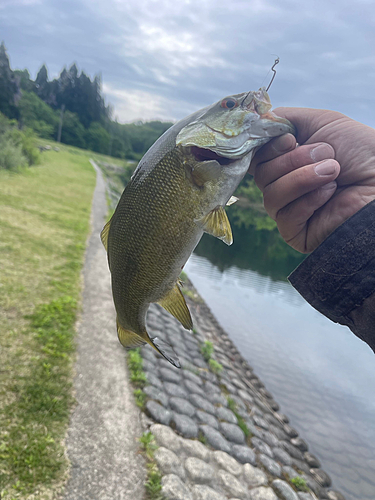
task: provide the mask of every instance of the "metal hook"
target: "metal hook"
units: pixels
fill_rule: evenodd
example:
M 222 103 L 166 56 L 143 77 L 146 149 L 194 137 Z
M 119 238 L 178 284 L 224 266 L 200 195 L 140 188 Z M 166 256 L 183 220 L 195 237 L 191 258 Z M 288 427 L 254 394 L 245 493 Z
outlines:
M 276 75 L 276 70 L 274 69 L 275 67 L 279 62 L 279 58 L 278 55 L 271 69 L 271 70 L 274 73 L 270 82 L 266 90 L 267 93 Z

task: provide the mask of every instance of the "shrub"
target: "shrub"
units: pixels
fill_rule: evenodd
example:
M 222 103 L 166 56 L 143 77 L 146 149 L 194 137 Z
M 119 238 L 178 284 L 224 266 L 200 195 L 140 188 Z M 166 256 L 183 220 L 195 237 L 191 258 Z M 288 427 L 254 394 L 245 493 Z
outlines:
M 205 341 L 203 345 L 201 347 L 201 352 L 204 358 L 207 362 L 210 360 L 214 350 L 212 342 L 208 341 Z
M 309 490 L 307 483 L 305 479 L 299 476 L 296 477 L 291 479 L 291 483 L 300 491 L 308 492 Z
M 34 135 L 31 129 L 27 129 L 21 132 L 17 127 L 17 122 L 14 120 L 8 120 L 5 116 L 0 113 L 0 169 L 12 170 L 16 170 L 26 166 L 35 164 L 39 162 L 39 152 L 34 144 Z
M 3 136 L 2 138 L 0 135 L 0 169 L 12 170 L 16 170 L 23 167 L 27 166 L 27 161 L 24 155 L 23 155 L 21 146 L 16 144 L 8 137 Z

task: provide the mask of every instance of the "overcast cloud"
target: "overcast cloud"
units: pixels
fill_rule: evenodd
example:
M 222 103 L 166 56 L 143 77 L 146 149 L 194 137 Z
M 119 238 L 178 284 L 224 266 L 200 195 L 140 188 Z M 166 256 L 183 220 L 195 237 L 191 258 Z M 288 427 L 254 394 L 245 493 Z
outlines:
M 28 68 L 33 78 L 43 62 L 47 64 L 50 78 L 57 76 L 65 65 L 69 66 L 74 62 L 91 76 L 101 71 L 105 98 L 114 108 L 114 115 L 122 122 L 143 119 L 176 120 L 227 95 L 255 89 L 267 84 L 271 76 L 269 70 L 277 54 L 280 58 L 277 75 L 270 92 L 273 105 L 318 107 L 338 110 L 371 126 L 375 126 L 375 4 L 373 0 L 308 1 L 290 0 L 234 0 L 227 2 L 202 0 L 0 0 L 0 38 L 4 40 L 13 68 Z

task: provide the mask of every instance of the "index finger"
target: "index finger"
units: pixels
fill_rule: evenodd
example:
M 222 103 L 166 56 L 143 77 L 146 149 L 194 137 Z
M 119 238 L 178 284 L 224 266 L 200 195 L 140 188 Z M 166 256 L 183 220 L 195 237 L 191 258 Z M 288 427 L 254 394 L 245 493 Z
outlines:
M 335 151 L 329 144 L 323 143 L 317 143 L 315 144 L 300 146 L 296 149 L 262 164 L 257 167 L 254 172 L 254 179 L 258 187 L 264 192 L 265 187 L 281 177 L 304 166 L 309 165 L 328 159 L 335 159 Z
M 262 163 L 264 163 L 273 159 L 292 150 L 296 148 L 296 139 L 292 134 L 288 133 L 273 139 L 257 151 L 250 165 L 249 169 L 249 173 L 253 175 L 257 166 Z

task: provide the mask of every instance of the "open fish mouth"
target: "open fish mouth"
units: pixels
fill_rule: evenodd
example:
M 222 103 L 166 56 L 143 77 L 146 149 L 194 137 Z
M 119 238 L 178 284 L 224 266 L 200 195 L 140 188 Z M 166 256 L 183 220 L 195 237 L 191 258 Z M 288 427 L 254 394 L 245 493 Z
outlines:
M 203 148 L 197 146 L 193 146 L 189 149 L 191 153 L 198 162 L 213 160 L 217 161 L 220 165 L 225 166 L 238 160 L 235 158 L 230 158 L 222 156 L 211 150 Z

